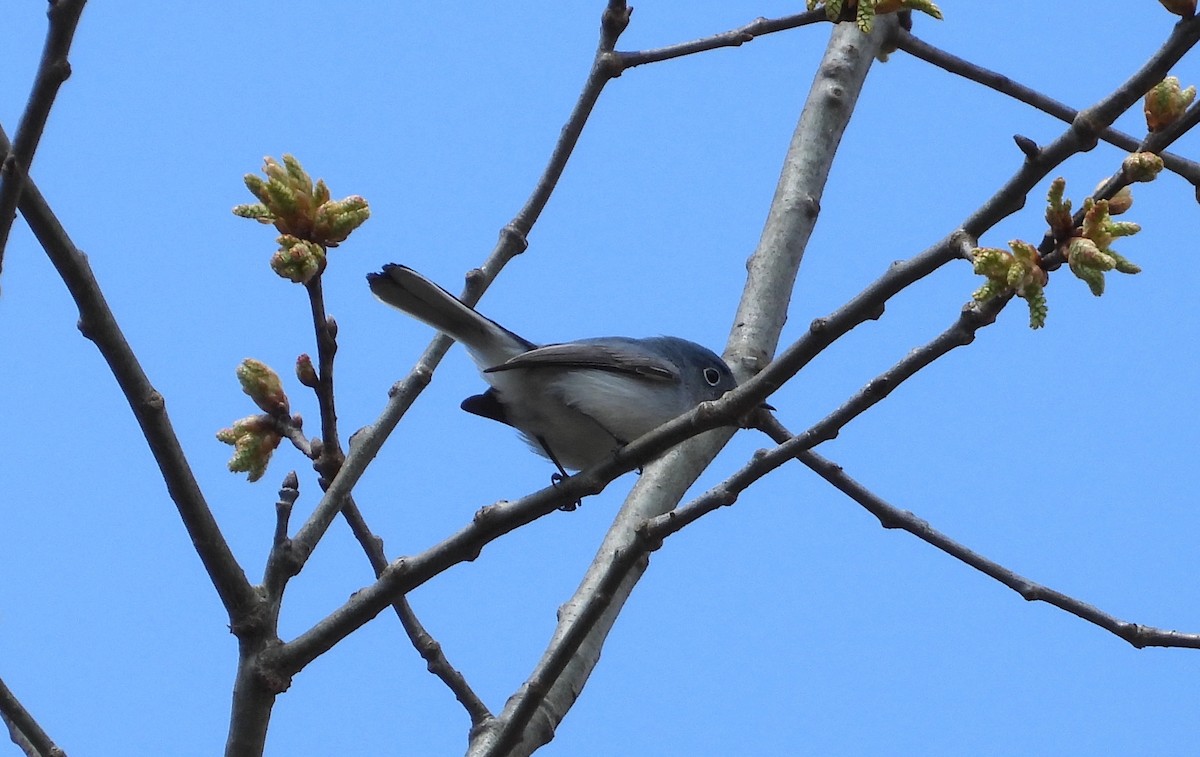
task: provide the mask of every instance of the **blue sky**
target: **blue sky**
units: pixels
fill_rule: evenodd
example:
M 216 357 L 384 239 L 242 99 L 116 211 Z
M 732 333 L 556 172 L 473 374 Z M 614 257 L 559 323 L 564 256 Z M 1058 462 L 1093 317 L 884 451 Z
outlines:
M 316 425 L 316 405 L 287 374 L 298 352 L 314 352 L 304 292 L 271 274 L 272 231 L 230 214 L 264 155 L 294 154 L 337 195 L 364 194 L 373 218 L 331 256 L 325 291 L 339 328 L 340 419 L 346 433 L 373 421 L 432 333 L 371 299 L 362 276 L 386 262 L 404 262 L 454 290 L 529 194 L 588 69 L 603 3 L 456 4 L 215 3 L 155 7 L 116 1 L 86 8 L 71 56 L 74 74 L 60 92 L 32 174 L 92 265 L 119 322 L 160 392 L 216 517 L 254 580 L 270 545 L 277 485 L 289 468 L 301 472 L 300 515 L 317 502 L 317 486 L 300 456 L 282 449 L 260 484 L 229 474 L 216 430 L 253 411 L 233 377 L 239 360 L 255 356 L 284 373 L 295 409 Z M 584 693 L 544 755 L 1184 753 L 1194 746 L 1195 651 L 1134 648 L 1047 605 L 1033 604 L 907 535 L 889 530 L 796 463 L 665 543 L 619 619 Z M 1129 216 L 1145 230 L 1117 248 L 1145 269 L 1138 277 L 1113 277 L 1101 300 L 1063 271 L 1051 278 L 1047 328 L 1030 332 L 1021 304 L 819 448 L 880 495 L 1014 570 L 1133 622 L 1197 632 L 1195 449 L 1196 206 L 1183 180 L 1169 175 L 1137 188 Z M 20 220 L 5 255 L 0 304 L 0 503 L 0 674 L 68 753 L 213 755 L 223 748 L 237 644 L 122 396 L 94 347 L 78 335 L 73 302 Z M 631 70 L 609 85 L 529 244 L 481 303 L 481 311 L 535 342 L 611 334 L 672 334 L 722 348 L 793 127 L 830 29 L 820 24 L 728 49 Z M 1048 143 L 1065 125 L 899 53 L 873 69 L 835 166 L 793 298 L 785 345 L 884 271 L 952 230 L 1020 166 L 1013 133 Z M 634 478 L 627 475 L 572 514 L 557 513 L 510 535 L 412 594 L 412 606 L 493 711 L 524 681 Z M 483 383 L 457 347 L 356 490 L 364 514 L 394 556 L 419 552 L 466 524 L 479 506 L 542 488 L 551 470 L 507 429 L 458 410 Z M 275 708 L 268 754 L 456 755 L 466 747 L 467 716 L 411 649 L 393 616 L 382 615 L 301 673 Z M 945 22 L 918 18 L 918 36 L 1080 108 L 1105 95 L 1157 48 L 1174 21 L 1156 2 L 1029 2 L 944 4 Z M 806 429 L 877 374 L 948 326 L 979 282 L 965 263 L 948 266 L 893 300 L 883 320 L 858 327 L 770 400 L 789 428 Z M 281 631 L 298 634 L 371 580 L 369 566 L 340 522 L 288 590 Z M 639 3 L 620 49 L 653 48 L 799 10 L 804 3 Z M 0 61 L 0 122 L 13 135 L 43 43 L 43 4 L 9 8 Z M 1061 168 L 1076 201 L 1119 165 L 1121 153 L 1103 145 Z M 1042 238 L 1042 189 L 982 243 Z M 718 482 L 767 441 L 748 432 L 738 436 L 697 487 Z M 1193 53 L 1175 72 L 1187 83 L 1200 80 Z M 1137 136 L 1145 129 L 1136 111 L 1117 124 Z M 1199 144 L 1189 135 L 1174 150 L 1195 157 Z

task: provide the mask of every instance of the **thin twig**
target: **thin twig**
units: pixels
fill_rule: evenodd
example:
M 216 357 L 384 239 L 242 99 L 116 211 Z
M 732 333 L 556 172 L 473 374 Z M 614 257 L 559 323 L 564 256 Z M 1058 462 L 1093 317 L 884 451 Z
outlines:
M 320 445 L 314 445 L 313 441 L 309 440 L 303 431 L 301 426 L 297 424 L 297 416 L 285 417 L 266 415 L 271 421 L 275 429 L 281 437 L 288 439 L 297 450 L 307 458 L 312 459 L 319 457 L 314 448 Z
M 736 47 L 765 35 L 820 22 L 827 22 L 828 18 L 824 9 L 817 9 L 774 19 L 758 18 L 744 26 L 704 38 L 655 49 L 632 52 L 616 52 L 622 70 L 650 63 L 658 62 L 726 47 Z
M 392 605 L 411 643 L 425 661 L 429 671 L 441 679 L 467 711 L 474 728 L 493 716 L 487 706 L 473 690 L 460 672 L 450 664 L 438 642 L 428 633 L 415 614 L 406 597 L 400 596 Z M 387 569 L 388 565 L 381 539 L 370 531 L 351 495 L 342 512 L 356 538 L 367 555 L 377 578 Z
M 992 199 L 965 221 L 963 229 L 976 239 L 1002 219 L 1023 207 L 1026 198 L 1037 182 L 1041 181 L 1052 168 L 1076 153 L 1091 149 L 1097 142 L 1100 134 L 1122 114 L 1139 101 L 1152 86 L 1162 80 L 1173 66 L 1200 40 L 1200 16 L 1176 24 L 1165 42 L 1141 67 L 1113 92 L 1094 105 L 1079 112 L 1072 120 L 1070 129 L 1023 164 L 1021 168 Z
M 19 202 L 22 189 L 53 104 L 61 84 L 69 77 L 71 69 L 67 58 L 76 28 L 86 0 L 51 0 L 48 12 L 49 22 L 41 59 L 30 98 L 18 126 L 13 147 L 0 166 L 0 270 L 2 270 L 4 253 Z
M 58 747 L 2 680 L 0 680 L 0 714 L 8 725 L 13 742 L 28 752 L 24 744 L 35 750 L 33 754 L 39 757 L 66 757 L 66 753 Z
M 1008 77 L 972 63 L 934 46 L 901 29 L 894 39 L 897 48 L 931 64 L 1013 98 L 1067 123 L 1071 123 L 1078 115 L 1078 111 L 1040 92 L 1014 81 Z M 1200 186 L 1200 164 L 1177 155 L 1163 152 L 1161 156 L 1167 169 L 1179 175 L 1193 185 Z M 1097 135 L 1100 139 L 1127 152 L 1133 152 L 1144 149 L 1141 142 L 1129 135 L 1110 127 L 1099 131 Z
M 1032 581 L 957 542 L 933 528 L 926 521 L 879 498 L 845 473 L 841 467 L 813 451 L 809 450 L 798 453 L 796 458 L 874 515 L 884 528 L 904 530 L 1010 588 L 1027 600 L 1045 602 L 1108 631 L 1139 649 L 1150 646 L 1200 649 L 1200 634 L 1166 630 L 1124 621 L 1080 600 Z
M 316 341 L 318 357 L 315 367 L 317 383 L 314 392 L 318 400 L 321 428 L 321 453 L 315 461 L 315 467 L 322 478 L 323 487 L 335 476 L 344 458 L 340 444 L 340 437 L 338 432 L 333 370 L 337 346 L 337 326 L 335 321 L 327 315 L 323 295 L 322 277 L 318 274 L 306 284 Z

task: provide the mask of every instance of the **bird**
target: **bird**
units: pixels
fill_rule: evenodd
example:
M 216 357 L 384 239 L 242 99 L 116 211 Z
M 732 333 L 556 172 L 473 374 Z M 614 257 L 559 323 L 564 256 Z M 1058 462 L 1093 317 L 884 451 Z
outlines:
M 526 339 L 486 317 L 416 271 L 393 262 L 366 276 L 370 290 L 378 299 L 462 343 L 489 386 L 485 392 L 467 398 L 460 404 L 464 411 L 514 427 L 533 451 L 549 459 L 559 471 L 551 480 L 557 484 L 572 470 L 581 471 L 605 460 L 629 442 L 706 401 L 717 399 L 738 384 L 724 359 L 703 346 L 678 337 L 658 336 L 644 338 L 604 337 L 541 345 Z

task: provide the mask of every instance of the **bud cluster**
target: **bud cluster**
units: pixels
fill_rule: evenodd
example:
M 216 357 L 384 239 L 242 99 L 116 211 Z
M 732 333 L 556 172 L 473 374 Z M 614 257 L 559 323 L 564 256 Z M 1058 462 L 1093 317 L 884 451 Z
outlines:
M 282 164 L 271 157 L 264 158 L 264 178 L 248 173 L 244 178 L 247 188 L 259 199 L 259 203 L 235 206 L 234 215 L 273 225 L 281 233 L 277 240 L 279 248 L 271 260 L 272 269 L 279 275 L 297 283 L 306 283 L 324 270 L 327 249 L 337 246 L 370 217 L 370 209 L 365 199 L 356 195 L 334 201 L 323 180 L 313 181 L 293 156 L 284 154 Z
M 1141 272 L 1139 267 L 1111 248 L 1117 238 L 1134 235 L 1141 229 L 1137 223 L 1117 221 L 1112 217 L 1125 212 L 1132 206 L 1133 198 L 1128 186 L 1124 187 L 1108 200 L 1096 200 L 1090 197 L 1085 200 L 1082 224 L 1076 227 L 1070 200 L 1065 198 L 1065 179 L 1059 177 L 1052 182 L 1047 197 L 1045 216 L 1052 236 L 1057 242 L 1056 251 L 1061 254 L 1076 277 L 1085 282 L 1094 295 L 1101 296 L 1105 287 L 1104 274 L 1110 271 L 1129 274 Z M 1009 242 L 1010 250 L 979 248 L 972 252 L 975 272 L 988 280 L 972 295 L 979 303 L 1010 292 L 1028 301 L 1030 312 L 1030 326 L 1035 329 L 1044 326 L 1048 310 L 1044 289 L 1048 282 L 1048 275 L 1042 264 L 1042 257 L 1035 246 L 1020 240 Z M 1161 158 L 1150 153 L 1138 153 L 1128 157 L 1122 166 L 1126 179 L 1148 181 L 1162 168 Z

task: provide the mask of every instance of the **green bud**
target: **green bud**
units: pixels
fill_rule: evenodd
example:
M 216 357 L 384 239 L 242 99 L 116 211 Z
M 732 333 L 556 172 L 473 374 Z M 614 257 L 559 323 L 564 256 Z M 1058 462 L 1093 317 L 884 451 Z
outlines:
M 1181 117 L 1196 96 L 1196 89 L 1193 85 L 1185 89 L 1181 88 L 1178 77 L 1168 76 L 1148 92 L 1144 101 L 1144 111 L 1148 130 L 1152 132 L 1161 131 Z
M 1140 273 L 1142 269 L 1131 261 L 1124 257 L 1110 250 L 1109 254 L 1114 260 L 1114 270 L 1120 273 L 1129 274 L 1135 274 Z
M 1044 327 L 1048 311 L 1048 306 L 1044 291 L 1044 287 L 1035 283 L 1030 283 L 1019 290 L 1018 295 L 1027 301 L 1030 315 L 1029 325 L 1031 329 L 1038 329 Z
M 262 416 L 251 416 L 234 422 L 232 427 L 220 430 L 216 435 L 218 441 L 235 446 L 234 454 L 228 464 L 230 472 L 247 472 L 249 481 L 253 482 L 259 480 L 265 472 L 271 456 L 281 439 L 269 418 Z
M 274 222 L 275 218 L 269 209 L 264 205 L 259 203 L 233 206 L 232 212 L 237 216 L 259 221 L 260 223 L 269 224 Z
M 1059 238 L 1067 236 L 1073 227 L 1072 211 L 1072 204 L 1070 200 L 1064 198 L 1065 188 L 1065 180 L 1062 176 L 1052 181 L 1047 197 L 1047 206 L 1045 217 L 1048 224 Z
M 325 265 L 325 248 L 336 246 L 370 217 L 367 201 L 356 195 L 332 202 L 329 187 L 321 180 L 314 182 L 294 156 L 285 153 L 282 163 L 268 156 L 264 159 L 263 170 L 264 178 L 250 174 L 245 177 L 246 186 L 261 203 L 236 206 L 233 211 L 238 216 L 273 224 L 283 236 L 280 240 L 281 248 L 272 259 L 272 268 L 280 275 L 297 282 L 306 282 L 323 270 Z M 321 250 L 311 249 L 314 244 Z
M 236 374 L 243 390 L 261 410 L 271 415 L 287 415 L 289 411 L 289 402 L 278 375 L 265 364 L 255 359 L 247 358 L 237 367 Z
M 1002 294 L 1008 288 L 997 280 L 989 280 L 972 294 L 973 299 L 978 302 L 984 302 Z
M 328 247 L 333 247 L 343 241 L 369 218 L 370 211 L 365 199 L 360 196 L 354 195 L 339 201 L 328 201 L 321 205 L 316 211 L 313 233 L 315 238 Z
M 1152 182 L 1163 169 L 1164 163 L 1159 155 L 1149 152 L 1139 152 L 1128 155 L 1122 163 L 1122 170 L 1125 177 L 1132 182 Z
M 1005 250 L 993 248 L 978 248 L 972 251 L 974 273 L 993 279 L 1002 279 L 1007 277 L 1012 256 Z
M 1070 269 L 1076 276 L 1087 284 L 1092 293 L 1096 296 L 1101 296 L 1105 288 L 1104 272 L 1112 269 L 1115 265 L 1115 260 L 1110 256 L 1102 252 L 1093 241 L 1084 237 L 1077 237 L 1072 239 L 1067 249 L 1068 262 Z
M 325 251 L 321 246 L 309 241 L 300 239 L 291 235 L 282 235 L 277 240 L 280 247 L 271 258 L 271 267 L 278 275 L 295 283 L 306 283 L 325 269 Z

